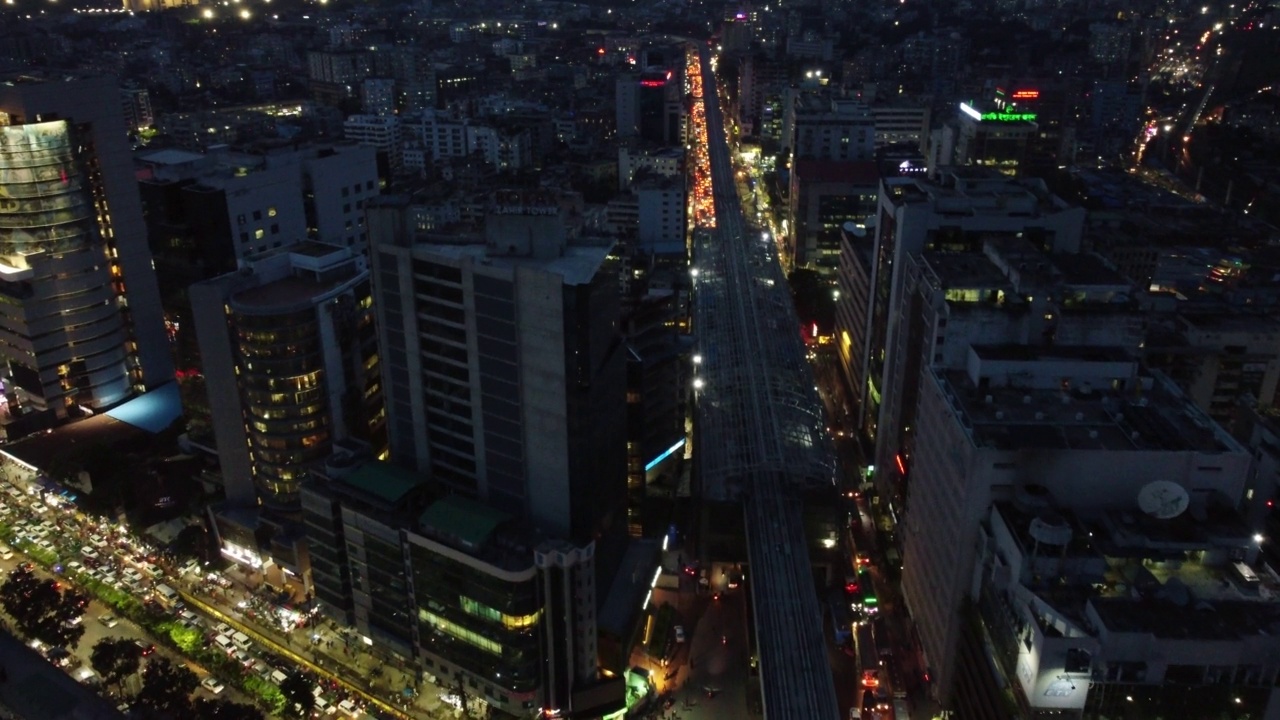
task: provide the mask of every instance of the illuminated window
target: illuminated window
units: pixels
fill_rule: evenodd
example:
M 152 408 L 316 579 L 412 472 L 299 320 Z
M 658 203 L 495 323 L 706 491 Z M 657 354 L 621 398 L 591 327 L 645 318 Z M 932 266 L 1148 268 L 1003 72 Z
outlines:
M 254 231 L 254 235 L 255 239 L 262 240 L 265 236 L 265 231 L 260 228 Z
M 274 217 L 277 215 L 277 211 L 276 207 L 272 206 L 273 207 L 269 207 L 267 213 L 269 217 Z
M 492 654 L 501 656 L 502 652 L 502 645 L 479 634 L 462 627 L 433 613 L 423 610 L 420 611 L 422 619 L 438 630 L 455 638 Z

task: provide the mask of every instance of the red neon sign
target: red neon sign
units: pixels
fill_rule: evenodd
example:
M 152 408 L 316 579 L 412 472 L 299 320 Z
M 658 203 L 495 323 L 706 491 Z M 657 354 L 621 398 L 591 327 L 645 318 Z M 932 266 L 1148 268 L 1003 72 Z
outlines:
M 643 87 L 661 87 L 666 84 L 666 80 L 641 80 L 639 84 Z
M 904 476 L 906 475 L 906 469 L 904 461 L 902 456 L 900 453 L 895 456 L 896 463 L 900 473 Z
M 1038 99 L 1040 95 L 1040 91 L 1036 90 L 1018 90 L 1013 93 L 1011 97 L 1016 100 L 1025 100 Z

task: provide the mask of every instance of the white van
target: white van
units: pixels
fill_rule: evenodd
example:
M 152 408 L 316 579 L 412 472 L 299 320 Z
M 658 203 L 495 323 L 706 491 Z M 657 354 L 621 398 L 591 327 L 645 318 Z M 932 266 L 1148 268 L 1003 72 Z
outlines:
M 226 653 L 229 655 L 233 653 L 235 649 L 235 647 L 231 639 L 224 635 L 216 635 L 215 644 Z
M 248 651 L 252 646 L 252 642 L 248 636 L 241 632 L 237 631 L 230 637 L 237 648 L 243 651 Z
M 176 602 L 179 598 L 178 593 L 172 588 L 164 584 L 159 584 L 155 586 L 155 592 L 166 602 L 171 604 Z

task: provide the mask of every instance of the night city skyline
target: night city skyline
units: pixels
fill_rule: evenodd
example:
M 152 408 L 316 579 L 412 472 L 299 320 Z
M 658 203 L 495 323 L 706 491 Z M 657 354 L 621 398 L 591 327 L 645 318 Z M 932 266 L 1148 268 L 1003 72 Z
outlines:
M 452 0 L 0 0 L 0 715 L 28 719 L 505 718 L 599 720 L 1280 720 L 1280 252 L 1280 4 L 1268 1 L 838 0 L 463 3 Z

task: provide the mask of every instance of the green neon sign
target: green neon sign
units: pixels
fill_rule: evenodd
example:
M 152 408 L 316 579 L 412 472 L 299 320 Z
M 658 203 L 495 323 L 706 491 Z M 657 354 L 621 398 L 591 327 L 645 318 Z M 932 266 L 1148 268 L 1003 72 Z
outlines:
M 1037 113 L 999 112 L 987 112 L 981 114 L 981 121 L 1013 122 L 1028 121 L 1035 121 L 1037 117 Z

